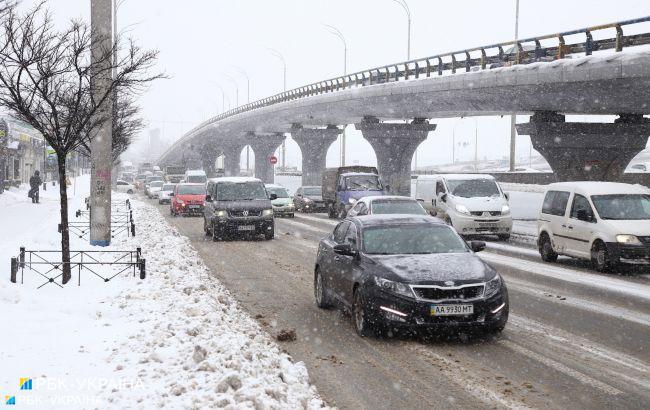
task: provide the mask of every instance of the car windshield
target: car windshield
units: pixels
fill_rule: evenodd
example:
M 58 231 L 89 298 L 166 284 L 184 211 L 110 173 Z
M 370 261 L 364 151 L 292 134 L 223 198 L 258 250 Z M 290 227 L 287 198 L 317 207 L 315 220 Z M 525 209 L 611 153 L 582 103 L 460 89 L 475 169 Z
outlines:
M 459 236 L 449 227 L 442 225 L 438 226 L 428 225 L 403 225 L 396 226 L 368 227 L 363 232 L 363 242 L 364 252 L 368 254 L 417 254 L 450 253 L 468 252 L 468 248 Z
M 591 196 L 592 201 L 599 215 L 602 219 L 617 220 L 646 220 L 650 219 L 650 195 L 644 194 L 616 194 L 614 195 L 595 195 Z
M 278 187 L 267 187 L 266 189 L 269 195 L 273 194 L 277 195 L 277 198 L 289 198 L 289 194 L 286 188 Z
M 150 185 L 150 187 L 161 187 L 163 186 L 163 182 L 161 181 L 153 181 Z
M 479 197 L 485 197 L 500 196 L 501 194 L 495 181 L 490 179 L 469 179 L 465 180 L 445 180 L 451 194 L 458 197 L 470 198 Z
M 258 182 L 247 182 L 241 183 L 221 182 L 217 184 L 216 191 L 216 200 L 219 201 L 255 200 L 264 199 L 268 199 L 267 193 L 262 183 Z
M 383 189 L 382 185 L 377 175 L 353 175 L 345 178 L 345 182 L 347 190 L 356 191 L 379 191 Z
M 201 185 L 180 185 L 178 188 L 178 194 L 181 195 L 201 195 L 205 194 L 205 187 Z
M 302 189 L 305 196 L 322 196 L 322 187 L 306 187 Z
M 162 188 L 163 191 L 173 191 L 175 185 L 171 184 L 164 184 Z
M 189 183 L 204 183 L 207 181 L 207 177 L 204 175 L 188 175 L 185 180 Z
M 427 214 L 423 207 L 416 201 L 410 200 L 377 200 L 372 202 L 372 214 L 410 214 L 423 215 Z

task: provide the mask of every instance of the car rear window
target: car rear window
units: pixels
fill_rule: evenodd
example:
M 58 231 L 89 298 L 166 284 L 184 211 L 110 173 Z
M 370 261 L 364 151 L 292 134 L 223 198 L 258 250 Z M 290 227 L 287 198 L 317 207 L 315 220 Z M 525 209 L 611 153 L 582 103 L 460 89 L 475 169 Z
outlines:
M 564 216 L 565 214 L 566 208 L 570 194 L 569 192 L 559 191 L 548 191 L 545 196 L 542 208 L 542 213 L 551 215 L 560 216 Z

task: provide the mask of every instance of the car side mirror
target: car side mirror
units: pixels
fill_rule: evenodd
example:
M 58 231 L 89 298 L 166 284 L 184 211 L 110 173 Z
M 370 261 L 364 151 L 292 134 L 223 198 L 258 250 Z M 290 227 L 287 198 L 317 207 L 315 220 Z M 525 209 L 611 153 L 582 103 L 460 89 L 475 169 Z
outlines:
M 447 194 L 445 193 L 443 193 L 440 198 L 442 202 L 445 202 L 446 203 L 447 198 Z
M 278 198 L 277 194 L 270 194 L 270 197 L 269 195 L 270 200 L 274 200 Z
M 584 209 L 579 209 L 577 212 L 577 219 L 582 221 L 591 222 L 592 222 L 593 218 L 593 216 Z
M 333 251 L 337 254 L 343 255 L 346 256 L 355 256 L 356 252 L 349 243 L 346 243 L 342 244 L 338 244 L 333 247 Z
M 510 195 L 508 193 L 504 192 L 504 196 L 507 201 L 509 201 L 510 197 Z
M 424 203 L 424 199 L 418 198 L 416 198 L 416 202 L 417 201 L 421 203 Z
M 173 192 L 169 194 L 170 197 L 174 197 L 175 195 Z
M 429 213 L 431 216 L 436 217 L 437 215 L 437 211 L 435 210 L 430 210 Z
M 469 243 L 470 247 L 473 252 L 480 252 L 484 250 L 486 246 L 486 243 L 482 241 L 470 241 Z
M 205 202 L 212 202 L 212 200 L 211 195 L 206 195 L 205 200 Z

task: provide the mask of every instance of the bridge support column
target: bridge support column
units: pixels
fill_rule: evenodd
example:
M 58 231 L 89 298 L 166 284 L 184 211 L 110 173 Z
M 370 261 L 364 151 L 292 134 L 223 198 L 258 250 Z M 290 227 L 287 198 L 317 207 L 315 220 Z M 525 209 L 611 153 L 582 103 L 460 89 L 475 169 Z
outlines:
M 250 145 L 252 148 L 255 156 L 254 173 L 255 177 L 260 179 L 265 183 L 274 183 L 274 166 L 270 162 L 270 158 L 285 139 L 284 135 L 280 133 L 276 134 L 270 135 L 258 135 L 250 134 L 249 137 Z
M 207 176 L 210 178 L 214 177 L 216 174 L 216 158 L 220 155 L 220 151 L 213 148 L 209 146 L 205 146 L 201 153 L 201 158 L 203 170 L 205 171 Z
M 529 123 L 517 125 L 518 134 L 530 136 L 533 146 L 549 163 L 559 181 L 585 180 L 602 181 L 617 181 L 631 160 L 645 148 L 650 134 L 650 120 L 640 115 L 629 115 L 623 114 L 613 123 L 589 123 L 565 122 L 565 116 L 552 112 L 536 112 L 530 119 Z
M 240 142 L 235 142 L 237 143 L 232 143 L 223 145 L 222 150 L 224 157 L 224 170 L 225 176 L 239 176 L 241 171 L 240 164 L 240 160 L 241 152 L 245 144 Z
M 360 131 L 373 148 L 376 154 L 379 172 L 390 193 L 398 195 L 410 196 L 411 184 L 411 162 L 416 149 L 427 137 L 428 133 L 436 129 L 436 124 L 429 124 L 427 119 L 416 119 L 409 123 L 381 123 L 375 118 L 366 118 L 363 122 L 355 124 L 355 128 Z
M 316 185 L 319 186 L 322 184 L 322 173 L 326 166 L 326 158 L 327 152 L 330 146 L 338 137 L 342 130 L 333 125 L 329 125 L 325 128 L 304 128 L 298 124 L 294 124 L 291 131 L 291 135 L 301 149 L 302 155 L 302 186 Z

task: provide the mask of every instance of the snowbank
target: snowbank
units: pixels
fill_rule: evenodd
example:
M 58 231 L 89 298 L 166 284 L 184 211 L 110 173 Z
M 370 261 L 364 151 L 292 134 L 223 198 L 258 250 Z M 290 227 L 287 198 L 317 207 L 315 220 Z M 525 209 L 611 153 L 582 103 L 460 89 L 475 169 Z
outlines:
M 58 203 L 55 189 L 42 193 L 42 204 L 32 206 L 22 189 L 0 195 L 0 204 L 4 210 L 0 217 L 0 225 L 5 233 L 0 240 L 0 262 L 6 266 L 0 279 L 0 307 L 4 337 L 0 342 L 0 387 L 2 394 L 16 397 L 16 405 L 35 408 L 145 408 L 166 406 L 176 408 L 224 407 L 251 408 L 318 408 L 324 405 L 309 380 L 306 368 L 302 363 L 294 363 L 251 318 L 240 310 L 236 302 L 223 286 L 213 278 L 188 240 L 168 225 L 155 208 L 136 200 L 132 201 L 138 236 L 134 238 L 119 235 L 108 249 L 134 249 L 140 246 L 147 261 L 147 278 L 143 281 L 127 272 L 107 283 L 92 275 L 82 274 L 81 286 L 76 286 L 76 274 L 71 284 L 62 289 L 52 284 L 36 289 L 44 280 L 40 276 L 26 271 L 24 285 L 9 283 L 9 259 L 17 253 L 19 246 L 44 249 L 58 249 Z M 70 213 L 82 208 L 89 182 L 87 177 L 79 177 L 76 196 L 70 195 Z M 72 237 L 72 249 L 92 249 L 84 239 Z M 32 378 L 33 390 L 19 390 L 19 378 Z M 114 194 L 115 199 L 125 199 L 126 195 Z

